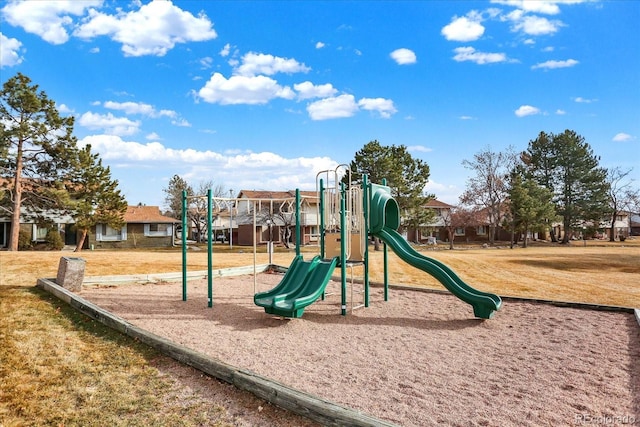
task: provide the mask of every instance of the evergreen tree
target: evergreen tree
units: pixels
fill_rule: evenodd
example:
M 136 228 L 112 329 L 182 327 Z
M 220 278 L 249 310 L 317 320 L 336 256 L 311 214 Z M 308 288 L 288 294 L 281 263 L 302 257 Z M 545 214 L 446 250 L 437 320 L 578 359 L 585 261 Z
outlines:
M 422 225 L 432 221 L 434 213 L 424 207 L 433 196 L 424 191 L 430 175 L 429 167 L 425 161 L 413 158 L 404 145 L 382 146 L 376 139 L 366 144 L 362 149 L 355 153 L 354 159 L 350 164 L 352 183 L 357 184 L 362 182 L 362 176 L 366 174 L 370 183 L 381 184 L 383 179 L 387 179 L 387 185 L 391 188 L 392 194 L 398 203 L 402 218 L 402 227 L 418 228 Z
M 63 209 L 60 196 L 64 194 L 64 182 L 72 165 L 76 148 L 76 138 L 72 135 L 74 121 L 73 117 L 61 117 L 53 101 L 26 76 L 19 73 L 4 83 L 0 95 L 0 183 L 1 191 L 0 208 L 11 215 L 11 232 L 9 238 L 9 250 L 18 250 L 18 244 L 21 213 L 28 219 L 39 218 L 43 212 Z
M 523 177 L 522 173 L 515 171 L 511 174 L 509 193 L 509 201 L 511 225 L 513 232 L 522 232 L 524 236 L 523 246 L 526 248 L 528 244 L 528 235 L 533 229 L 547 225 L 551 219 L 555 216 L 555 209 L 551 201 L 552 197 L 551 191 L 540 185 L 532 179 Z
M 566 130 L 560 134 L 548 134 L 541 132 L 537 139 L 530 141 L 527 151 L 523 153 L 522 158 L 527 168 L 527 173 L 538 183 L 548 188 L 553 194 L 553 199 L 557 212 L 563 219 L 564 233 L 562 243 L 568 243 L 572 229 L 590 222 L 597 224 L 604 218 L 608 208 L 607 194 L 609 185 L 607 181 L 607 170 L 599 166 L 600 158 L 594 154 L 592 149 L 582 136 L 571 130 Z
M 78 230 L 81 234 L 75 250 L 77 252 L 81 251 L 87 235 L 90 229 L 98 224 L 106 224 L 115 229 L 123 227 L 124 223 L 124 215 L 127 209 L 127 202 L 118 188 L 118 180 L 112 180 L 109 167 L 104 167 L 98 155 L 91 153 L 91 146 L 87 145 L 77 153 L 77 160 L 69 187 L 69 203 L 72 208 L 73 216 Z
M 187 192 L 187 196 L 191 197 L 195 195 L 193 188 L 188 183 L 188 182 L 178 175 L 174 175 L 170 180 L 167 187 L 163 189 L 165 196 L 165 205 L 168 209 L 165 215 L 178 219 L 182 219 L 182 194 L 185 189 Z

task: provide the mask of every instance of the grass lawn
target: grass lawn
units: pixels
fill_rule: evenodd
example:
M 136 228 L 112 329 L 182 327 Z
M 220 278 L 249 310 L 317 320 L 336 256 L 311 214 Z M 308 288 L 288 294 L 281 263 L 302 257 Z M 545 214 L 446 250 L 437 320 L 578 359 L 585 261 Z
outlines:
M 82 256 L 86 261 L 86 276 L 175 272 L 181 269 L 181 254 L 179 250 L 153 251 L 88 251 L 77 254 L 65 252 L 0 252 L 0 421 L 0 426 L 35 425 L 229 425 L 224 406 L 213 406 L 195 398 L 186 399 L 170 380 L 160 375 L 155 367 L 160 356 L 151 350 L 102 326 L 34 287 L 38 277 L 55 277 L 60 256 Z M 587 241 L 586 248 L 581 241 L 570 245 L 538 245 L 525 249 L 466 248 L 462 250 L 433 250 L 422 246 L 423 254 L 437 259 L 448 265 L 473 287 L 503 295 L 632 307 L 640 307 L 640 238 L 620 243 Z M 430 276 L 405 264 L 389 251 L 390 283 L 441 288 Z M 214 250 L 214 268 L 249 265 L 254 261 L 253 249 L 215 245 Z M 206 249 L 188 253 L 188 270 L 205 270 L 207 261 Z M 370 274 L 373 281 L 382 281 L 382 253 L 371 251 Z M 293 252 L 276 252 L 273 259 L 276 264 L 289 265 Z M 257 264 L 268 263 L 267 253 L 257 253 Z M 310 257 L 318 248 L 304 248 Z M 355 270 L 356 278 L 363 272 Z

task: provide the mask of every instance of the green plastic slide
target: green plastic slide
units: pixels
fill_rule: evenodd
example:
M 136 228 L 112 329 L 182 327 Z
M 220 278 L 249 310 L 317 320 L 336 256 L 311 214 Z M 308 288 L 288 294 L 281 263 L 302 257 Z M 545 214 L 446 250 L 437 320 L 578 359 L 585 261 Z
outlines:
M 477 290 L 467 284 L 452 270 L 441 262 L 423 255 L 416 251 L 396 230 L 399 225 L 399 209 L 397 203 L 392 197 L 387 187 L 378 186 L 372 196 L 371 201 L 371 234 L 378 237 L 384 242 L 405 262 L 433 276 L 453 294 L 473 307 L 475 317 L 490 319 L 501 306 L 502 302 L 501 298 L 497 295 Z
M 301 256 L 296 256 L 281 282 L 270 291 L 254 294 L 254 304 L 264 307 L 266 313 L 286 317 L 298 318 L 302 316 L 305 308 L 317 300 L 323 293 L 337 263 L 337 257 L 330 260 L 321 260 L 319 256 L 314 257 L 311 261 L 304 261 Z

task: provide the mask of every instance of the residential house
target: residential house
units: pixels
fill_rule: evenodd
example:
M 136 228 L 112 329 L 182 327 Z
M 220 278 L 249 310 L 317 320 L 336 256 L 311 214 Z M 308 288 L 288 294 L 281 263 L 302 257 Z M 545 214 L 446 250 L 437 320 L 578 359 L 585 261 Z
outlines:
M 181 221 L 162 215 L 158 206 L 128 206 L 124 217 L 125 225 L 120 229 L 115 229 L 105 224 L 97 224 L 87 237 L 86 244 L 88 248 L 104 249 L 129 248 L 168 247 L 175 245 L 175 226 Z
M 296 242 L 295 229 L 296 222 L 295 215 L 295 191 L 261 191 L 241 190 L 237 197 L 234 213 L 238 228 L 237 239 L 234 235 L 234 241 L 241 245 L 253 245 L 255 235 L 257 244 L 265 244 L 270 241 L 277 242 L 287 241 L 288 242 Z M 300 240 L 303 245 L 317 243 L 319 231 L 319 210 L 317 194 L 315 191 L 300 191 L 301 203 L 300 216 L 301 233 Z M 254 211 L 256 225 L 254 230 Z

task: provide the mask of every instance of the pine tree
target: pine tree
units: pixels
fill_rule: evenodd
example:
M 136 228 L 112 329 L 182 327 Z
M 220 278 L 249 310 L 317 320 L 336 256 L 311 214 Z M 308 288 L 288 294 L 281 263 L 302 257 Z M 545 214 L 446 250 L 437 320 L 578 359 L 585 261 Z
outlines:
M 387 185 L 391 188 L 392 194 L 398 203 L 402 217 L 402 227 L 418 228 L 422 225 L 432 221 L 434 213 L 423 207 L 435 196 L 425 193 L 424 189 L 429 179 L 430 173 L 428 164 L 422 160 L 413 158 L 404 145 L 383 146 L 375 139 L 366 144 L 362 149 L 355 153 L 354 159 L 350 164 L 352 183 L 362 183 L 362 175 L 366 174 L 370 183 L 382 184 L 382 179 L 386 179 Z
M 4 83 L 0 95 L 0 194 L 0 208 L 11 214 L 11 232 L 9 238 L 9 250 L 18 250 L 18 243 L 21 214 L 28 219 L 38 219 L 45 212 L 53 210 L 60 211 L 63 207 L 60 196 L 64 194 L 64 181 L 71 167 L 76 147 L 76 140 L 73 134 L 74 117 L 61 117 L 53 101 L 26 76 L 19 73 Z
M 515 171 L 510 178 L 509 199 L 511 225 L 514 232 L 518 231 L 524 233 L 524 240 L 523 245 L 526 249 L 528 245 L 528 235 L 530 231 L 538 227 L 545 226 L 555 215 L 555 209 L 551 201 L 552 197 L 551 191 L 537 183 L 530 178 L 525 178 L 521 172 Z
M 522 154 L 522 158 L 527 168 L 527 173 L 540 184 L 552 191 L 557 213 L 563 218 L 564 233 L 562 243 L 568 243 L 573 228 L 584 225 L 587 221 L 597 224 L 604 218 L 608 208 L 607 191 L 608 193 L 607 170 L 599 166 L 600 158 L 594 154 L 592 149 L 582 136 L 571 130 L 567 130 L 560 134 L 548 134 L 541 132 L 537 139 L 530 141 L 528 150 Z
M 77 228 L 81 235 L 75 250 L 77 252 L 81 251 L 88 232 L 98 224 L 106 224 L 115 229 L 121 228 L 124 224 L 124 217 L 127 207 L 127 202 L 118 188 L 118 181 L 111 178 L 110 168 L 102 165 L 102 161 L 96 153 L 91 153 L 91 146 L 87 145 L 77 153 L 77 160 L 68 186 L 69 190 L 69 202 Z

